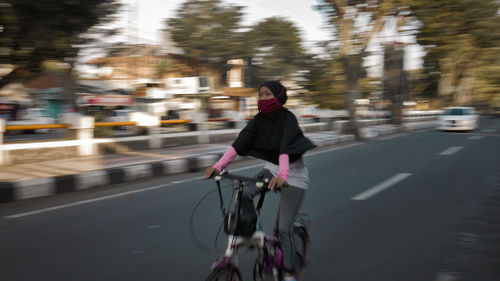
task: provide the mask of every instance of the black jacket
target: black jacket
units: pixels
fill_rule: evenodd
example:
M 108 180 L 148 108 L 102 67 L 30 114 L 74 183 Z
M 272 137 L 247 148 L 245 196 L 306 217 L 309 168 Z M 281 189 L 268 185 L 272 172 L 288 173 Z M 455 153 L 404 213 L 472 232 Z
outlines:
M 304 136 L 302 131 L 294 114 L 285 108 L 282 108 L 275 113 L 269 116 L 259 112 L 242 130 L 232 145 L 235 149 L 238 155 L 248 155 L 271 162 L 275 164 L 279 164 L 279 154 L 288 154 L 291 163 L 300 158 L 308 150 L 316 146 L 308 139 Z

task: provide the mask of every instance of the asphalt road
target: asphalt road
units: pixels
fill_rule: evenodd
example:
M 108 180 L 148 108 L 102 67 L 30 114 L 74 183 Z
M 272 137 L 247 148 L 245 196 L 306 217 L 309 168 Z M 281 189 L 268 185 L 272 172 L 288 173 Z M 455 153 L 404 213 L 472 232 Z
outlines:
M 302 210 L 312 216 L 310 263 L 306 280 L 334 280 L 435 281 L 438 273 L 445 267 L 466 219 L 477 213 L 485 196 L 500 185 L 500 119 L 483 119 L 479 130 L 469 133 L 457 133 L 430 131 L 399 135 L 341 146 L 327 147 L 307 153 L 306 162 L 310 170 L 311 184 Z M 212 193 L 199 206 L 193 217 L 194 233 L 199 241 L 193 241 L 189 231 L 189 221 L 195 206 L 206 193 L 216 189 L 213 182 L 200 180 L 201 172 L 169 177 L 157 178 L 47 198 L 17 202 L 0 207 L 0 264 L 1 280 L 114 280 L 204 280 L 213 261 L 224 249 L 224 235 L 220 235 L 216 246 L 214 242 L 221 220 L 216 193 Z M 264 228 L 270 230 L 273 224 L 278 195 L 267 197 L 263 211 Z M 229 167 L 240 174 L 254 175 L 261 165 L 261 161 L 245 161 Z M 241 253 L 239 261 L 244 271 L 244 280 L 251 280 L 252 252 Z M 230 196 L 229 189 L 224 194 Z

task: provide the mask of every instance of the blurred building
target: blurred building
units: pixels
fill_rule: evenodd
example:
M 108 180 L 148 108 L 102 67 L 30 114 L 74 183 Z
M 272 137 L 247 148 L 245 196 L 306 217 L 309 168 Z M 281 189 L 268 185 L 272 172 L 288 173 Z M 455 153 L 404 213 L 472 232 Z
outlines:
M 244 59 L 234 59 L 227 62 L 227 63 L 230 68 L 227 72 L 227 79 L 226 86 L 222 90 L 222 95 L 212 97 L 211 101 L 215 110 L 230 110 L 239 112 L 246 117 L 253 115 L 257 112 L 257 95 L 255 89 L 246 87 L 246 77 L 248 77 L 245 72 L 247 63 Z
M 241 59 L 228 60 L 227 73 L 221 73 L 219 64 L 202 61 L 197 61 L 184 55 L 172 45 L 166 44 L 161 46 L 140 44 L 142 45 L 124 45 L 113 48 L 106 57 L 96 58 L 86 63 L 98 67 L 98 80 L 123 81 L 136 90 L 131 93 L 136 100 L 138 110 L 148 112 L 155 115 L 161 115 L 170 109 L 200 111 L 206 112 L 212 117 L 221 117 L 226 110 L 250 112 L 251 108 L 256 106 L 255 89 L 245 87 L 245 61 Z M 221 81 L 222 77 L 226 77 L 225 81 Z
M 64 75 L 62 72 L 54 71 L 42 72 L 39 76 L 38 76 L 28 81 L 23 85 L 30 94 L 32 102 L 32 107 L 43 108 L 48 115 L 53 118 L 58 118 L 58 116 L 63 110 Z
M 32 102 L 29 92 L 25 89 L 23 85 L 18 83 L 13 83 L 5 86 L 0 89 L 0 117 L 8 121 L 13 120 L 17 120 L 19 117 L 19 111 L 24 108 L 31 106 Z
M 162 62 L 161 47 L 152 45 L 139 44 L 137 45 L 125 45 L 114 47 L 110 51 L 107 57 L 96 58 L 86 63 L 98 67 L 98 79 L 107 80 L 120 80 L 129 81 L 133 83 L 140 79 L 149 79 L 156 78 L 158 69 Z

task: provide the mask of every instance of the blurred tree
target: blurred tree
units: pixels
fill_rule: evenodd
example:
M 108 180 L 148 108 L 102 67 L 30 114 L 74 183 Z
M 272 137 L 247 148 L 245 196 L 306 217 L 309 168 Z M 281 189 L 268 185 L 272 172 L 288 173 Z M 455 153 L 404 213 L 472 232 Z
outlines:
M 486 103 L 491 96 L 497 93 L 500 86 L 500 62 L 498 54 L 500 43 L 500 33 L 493 30 L 500 30 L 499 0 L 483 0 L 479 1 L 467 0 L 445 0 L 441 1 L 421 0 L 412 0 L 410 4 L 414 14 L 423 24 L 421 29 L 417 36 L 418 42 L 426 48 L 426 54 L 424 62 L 424 69 L 430 84 L 437 85 L 436 95 L 444 106 L 454 104 L 474 104 L 478 105 Z
M 116 12 L 120 5 L 116 0 L 94 0 L 86 1 L 64 0 L 57 1 L 47 0 L 30 1 L 26 0 L 3 0 L 0 4 L 1 35 L 0 42 L 0 63 L 13 65 L 12 71 L 0 79 L 0 88 L 13 81 L 25 79 L 40 72 L 42 63 L 47 60 L 53 60 L 68 63 L 67 77 L 72 85 L 72 71 L 78 51 L 92 40 L 99 33 L 109 33 L 115 30 L 94 29 L 89 33 L 90 29 L 98 24 L 108 22 L 113 19 L 112 15 Z
M 343 90 L 346 97 L 346 103 L 349 113 L 349 126 L 348 130 L 355 135 L 358 140 L 360 138 L 354 102 L 359 96 L 359 88 L 358 81 L 362 76 L 363 71 L 362 64 L 362 59 L 365 55 L 366 48 L 375 33 L 380 31 L 383 25 L 383 16 L 388 15 L 387 11 L 391 10 L 393 6 L 391 1 L 383 2 L 385 1 L 361 1 L 331 0 L 317 0 L 319 4 L 315 7 L 327 17 L 327 21 L 333 28 L 332 32 L 337 42 L 335 58 L 342 63 L 342 67 L 343 71 L 337 71 L 345 76 L 345 88 L 339 87 L 334 87 L 338 90 Z
M 499 106 L 498 102 L 500 89 L 500 43 L 495 47 L 488 48 L 482 51 L 481 60 L 481 67 L 478 67 L 477 78 L 474 87 L 474 91 L 473 102 L 479 107 L 489 107 L 489 110 Z
M 241 23 L 243 6 L 229 5 L 219 0 L 188 0 L 181 5 L 175 17 L 166 20 L 166 28 L 170 33 L 177 47 L 185 50 L 185 55 L 201 61 L 216 64 L 221 72 L 221 83 L 225 84 L 227 68 L 226 60 L 244 58 L 248 65 L 244 68 L 251 74 L 245 73 L 247 86 L 256 86 L 264 80 L 273 78 L 278 79 L 286 77 L 303 68 L 305 59 L 305 51 L 302 46 L 299 31 L 290 21 L 276 17 L 264 19 L 253 26 L 243 27 Z
M 227 71 L 226 64 L 227 60 L 233 58 L 240 58 L 244 56 L 246 47 L 242 37 L 240 21 L 242 16 L 242 6 L 224 4 L 221 0 L 188 0 L 181 5 L 175 17 L 166 20 L 166 28 L 170 33 L 177 47 L 184 50 L 186 56 L 201 61 L 205 61 L 217 65 L 223 74 Z M 226 79 L 224 74 L 221 80 Z
M 334 38 L 336 38 L 335 45 L 335 58 L 342 62 L 342 66 L 345 77 L 346 89 L 345 88 L 346 102 L 349 113 L 350 120 L 349 129 L 358 138 L 360 137 L 356 118 L 354 102 L 360 95 L 359 80 L 364 78 L 362 65 L 363 59 L 367 54 L 367 48 L 374 36 L 380 32 L 388 19 L 395 19 L 395 26 L 393 27 L 396 34 L 401 31 L 401 28 L 407 25 L 407 19 L 410 14 L 407 4 L 408 0 L 316 0 L 319 4 L 314 6 L 327 17 L 327 22 L 331 25 Z M 403 87 L 398 87 L 398 91 L 391 91 L 388 95 L 392 101 L 392 122 L 399 125 L 402 104 L 402 100 L 401 96 Z M 388 80 L 395 79 L 400 80 L 400 75 L 389 75 Z M 397 42 L 386 41 L 386 44 L 393 44 Z M 387 85 L 394 83 L 385 83 Z M 402 74 L 401 68 L 399 73 Z
M 310 60 L 311 64 L 308 68 L 307 79 L 308 83 L 306 87 L 310 92 L 310 95 L 314 102 L 319 105 L 320 108 L 329 109 L 346 109 L 345 94 L 346 89 L 345 80 L 345 73 L 341 62 L 337 60 L 333 60 L 330 58 L 319 58 L 317 57 Z
M 263 20 L 251 27 L 249 31 L 245 33 L 244 39 L 247 47 L 247 54 L 253 58 L 251 60 L 255 76 L 254 82 L 261 83 L 266 80 L 271 79 L 284 79 L 287 77 L 295 76 L 301 70 L 306 69 L 307 62 L 309 57 L 303 48 L 299 30 L 293 23 L 283 18 L 277 17 L 271 17 Z M 251 86 L 257 86 L 256 84 Z

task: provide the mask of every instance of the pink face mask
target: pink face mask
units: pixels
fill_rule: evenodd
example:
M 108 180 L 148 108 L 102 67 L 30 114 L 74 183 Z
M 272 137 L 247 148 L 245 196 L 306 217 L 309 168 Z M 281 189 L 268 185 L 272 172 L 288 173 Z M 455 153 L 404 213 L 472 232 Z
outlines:
M 280 92 L 278 96 L 274 98 L 265 100 L 259 100 L 258 103 L 258 109 L 266 115 L 270 115 L 274 113 L 279 110 L 282 106 L 279 102 L 278 99 L 281 95 L 283 93 L 284 87 Z

